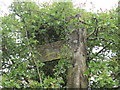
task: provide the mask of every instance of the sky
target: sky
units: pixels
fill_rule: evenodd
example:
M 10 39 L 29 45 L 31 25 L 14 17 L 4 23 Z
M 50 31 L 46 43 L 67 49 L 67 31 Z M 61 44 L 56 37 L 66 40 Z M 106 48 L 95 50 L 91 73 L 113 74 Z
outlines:
M 118 3 L 118 0 L 72 0 L 75 6 L 79 6 L 83 8 L 83 6 L 85 10 L 86 9 L 88 11 L 90 11 L 90 9 L 94 8 L 94 11 L 92 12 L 97 12 L 95 11 L 100 10 L 100 8 L 103 10 L 107 10 L 105 9 L 109 10 L 114 7 L 115 7 L 115 4 L 117 7 Z M 8 11 L 8 7 L 12 2 L 14 0 L 0 0 L 0 16 L 3 16 L 9 13 Z M 50 2 L 53 0 L 32 0 L 40 3 L 46 2 Z M 19 1 L 21 0 L 17 0 Z

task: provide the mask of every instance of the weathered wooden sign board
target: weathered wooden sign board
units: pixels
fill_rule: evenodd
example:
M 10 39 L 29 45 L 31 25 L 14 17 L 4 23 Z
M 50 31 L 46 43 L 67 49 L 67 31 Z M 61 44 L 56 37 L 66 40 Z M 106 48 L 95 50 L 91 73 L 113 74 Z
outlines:
M 67 48 L 65 48 L 65 42 L 64 41 L 56 41 L 57 42 L 49 43 L 49 44 L 41 45 L 38 47 L 38 50 L 40 52 L 41 55 L 40 55 L 39 59 L 40 59 L 41 61 L 46 62 L 46 61 L 56 60 L 56 59 L 59 59 L 65 57 L 65 55 L 67 52 L 66 52 Z M 64 51 L 64 52 L 63 51 Z M 64 54 L 65 53 L 65 54 Z M 64 54 L 64 55 L 63 54 Z

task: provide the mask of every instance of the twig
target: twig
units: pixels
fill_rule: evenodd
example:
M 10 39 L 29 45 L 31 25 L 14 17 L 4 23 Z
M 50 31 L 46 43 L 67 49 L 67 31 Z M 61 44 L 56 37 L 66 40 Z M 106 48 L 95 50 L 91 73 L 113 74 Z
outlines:
M 96 56 L 100 53 L 106 48 L 108 47 L 108 45 L 109 45 L 113 42 L 109 42 L 109 44 L 102 48 L 97 54 L 96 52 Z
M 35 63 L 38 74 L 39 78 L 39 81 L 42 82 L 41 75 L 39 70 L 39 66 L 38 66 L 36 61 L 35 60 L 33 55 L 34 55 L 31 49 L 30 43 L 28 37 L 27 38 L 27 39 L 29 47 L 28 47 L 32 56 L 34 63 Z M 27 30 L 25 28 L 26 32 L 26 36 L 28 36 Z
M 96 32 L 96 29 L 94 30 L 89 34 L 86 36 L 86 40 L 87 39 Z

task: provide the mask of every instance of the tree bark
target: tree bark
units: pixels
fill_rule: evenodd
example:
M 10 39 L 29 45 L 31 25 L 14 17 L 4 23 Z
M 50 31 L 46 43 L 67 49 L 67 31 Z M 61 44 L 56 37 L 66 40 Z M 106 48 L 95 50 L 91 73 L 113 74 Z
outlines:
M 86 60 L 86 53 L 87 55 L 86 46 L 86 30 L 84 29 L 78 29 L 74 30 L 72 34 L 70 36 L 70 41 L 69 45 L 72 51 L 73 51 L 72 62 L 73 67 L 69 68 L 68 73 L 68 79 L 67 84 L 68 88 L 86 88 L 87 90 L 88 84 L 87 78 L 84 74 L 84 73 L 87 69 Z

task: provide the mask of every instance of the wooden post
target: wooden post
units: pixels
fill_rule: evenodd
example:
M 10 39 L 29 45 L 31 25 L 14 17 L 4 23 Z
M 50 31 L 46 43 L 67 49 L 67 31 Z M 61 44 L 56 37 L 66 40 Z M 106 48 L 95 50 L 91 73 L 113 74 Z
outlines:
M 86 88 L 87 90 L 88 84 L 87 78 L 84 74 L 84 73 L 87 69 L 86 60 L 86 52 L 87 54 L 86 47 L 86 30 L 84 29 L 77 29 L 75 30 L 74 30 L 72 34 L 70 36 L 70 47 L 73 52 L 72 62 L 73 66 L 74 67 L 69 68 L 68 73 L 68 79 L 67 84 L 68 88 Z

